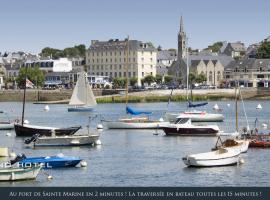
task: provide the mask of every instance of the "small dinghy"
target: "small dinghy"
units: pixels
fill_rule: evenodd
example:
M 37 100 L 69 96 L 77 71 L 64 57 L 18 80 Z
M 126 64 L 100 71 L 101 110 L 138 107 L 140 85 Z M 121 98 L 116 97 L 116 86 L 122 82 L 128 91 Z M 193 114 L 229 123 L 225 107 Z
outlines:
M 17 163 L 21 166 L 26 167 L 37 166 L 41 166 L 47 169 L 50 168 L 70 167 L 74 167 L 79 164 L 82 160 L 82 159 L 75 157 L 70 157 L 62 155 L 51 156 L 43 157 L 26 157 L 23 153 L 22 155 L 18 155 L 13 161 L 10 162 L 13 164 Z
M 0 169 L 0 181 L 15 181 L 24 180 L 35 179 L 40 171 L 41 167 L 42 166 L 32 166 L 34 167 L 26 168 L 5 168 Z
M 203 153 L 189 155 L 183 158 L 182 159 L 184 163 L 188 166 L 193 167 L 208 167 L 221 166 L 236 165 L 238 162 L 241 151 L 237 149 L 223 148 L 217 149 L 219 150 Z

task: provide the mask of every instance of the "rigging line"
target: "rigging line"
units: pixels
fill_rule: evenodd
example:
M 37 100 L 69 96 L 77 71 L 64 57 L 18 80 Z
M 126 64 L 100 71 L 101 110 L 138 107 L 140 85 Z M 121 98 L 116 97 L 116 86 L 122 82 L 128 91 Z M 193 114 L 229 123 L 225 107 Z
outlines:
M 246 112 L 244 102 L 242 96 L 241 90 L 239 87 L 239 91 L 242 103 L 243 109 L 245 116 L 245 117 L 247 124 L 247 131 L 249 131 L 250 130 L 249 123 L 248 121 Z

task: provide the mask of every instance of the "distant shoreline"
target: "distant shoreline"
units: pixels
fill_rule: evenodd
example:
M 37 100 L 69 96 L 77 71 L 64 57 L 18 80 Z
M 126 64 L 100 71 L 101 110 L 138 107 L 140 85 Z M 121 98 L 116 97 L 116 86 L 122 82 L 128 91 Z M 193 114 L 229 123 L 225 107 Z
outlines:
M 26 97 L 26 101 L 33 102 L 39 104 L 66 104 L 68 103 L 72 93 L 72 90 L 27 90 Z M 130 103 L 149 102 L 168 102 L 171 90 L 148 90 L 146 91 L 135 92 L 129 93 L 129 99 L 128 97 Z M 193 101 L 208 101 L 229 100 L 233 100 L 235 97 L 235 89 L 217 89 L 215 90 L 193 90 Z M 119 94 L 120 90 L 119 91 L 111 90 L 95 90 L 94 92 L 98 103 L 125 103 L 125 94 Z M 242 88 L 242 95 L 244 99 L 253 100 L 270 100 L 270 89 Z M 0 102 L 21 102 L 23 98 L 23 90 L 2 90 L 0 93 Z M 186 101 L 186 90 L 174 90 L 170 101 Z

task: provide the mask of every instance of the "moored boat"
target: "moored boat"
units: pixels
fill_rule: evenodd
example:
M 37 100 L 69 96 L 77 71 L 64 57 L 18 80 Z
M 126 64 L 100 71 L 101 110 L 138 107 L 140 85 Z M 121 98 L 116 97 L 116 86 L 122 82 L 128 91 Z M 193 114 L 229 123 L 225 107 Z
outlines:
M 98 144 L 99 139 L 99 135 L 98 134 L 94 135 L 73 135 L 67 136 L 69 135 L 61 136 L 39 136 L 38 134 L 36 135 L 35 135 L 31 138 L 25 141 L 26 144 L 30 144 L 32 142 L 34 146 L 76 146 L 89 145 L 93 145 Z
M 184 163 L 188 166 L 193 167 L 209 167 L 222 166 L 235 165 L 238 163 L 240 154 L 241 153 L 240 150 L 234 149 L 219 148 L 221 149 L 217 149 L 219 150 L 203 153 L 189 155 L 183 158 L 182 159 Z
M 177 119 L 177 117 L 188 117 L 190 118 L 192 122 L 221 122 L 224 120 L 224 116 L 222 114 L 218 113 L 208 113 L 205 111 L 199 111 L 193 110 L 195 111 L 187 111 L 180 113 L 166 113 L 165 115 L 165 119 L 171 122 L 175 122 Z
M 0 169 L 0 181 L 15 181 L 24 180 L 35 179 L 40 171 L 41 167 L 42 166 L 32 166 L 34 167 L 26 168 L 6 168 Z
M 219 132 L 219 127 L 216 125 L 194 125 L 191 123 L 191 119 L 185 117 L 183 118 L 178 118 L 178 119 L 174 124 L 170 124 L 162 126 L 161 127 L 165 133 L 166 135 L 177 136 L 216 136 Z
M 26 124 L 24 123 L 23 125 L 18 123 L 17 123 L 15 124 L 14 124 L 16 135 L 17 136 L 32 136 L 38 133 L 41 135 L 46 135 L 48 136 L 52 134 L 50 133 L 54 130 L 56 135 L 72 135 L 76 132 L 82 127 L 80 126 L 69 127 L 63 128 L 51 127 L 41 126 Z
M 120 119 L 116 121 L 104 120 L 102 120 L 103 125 L 109 129 L 157 129 L 165 125 L 169 124 L 169 122 L 165 122 L 156 120 L 150 120 L 146 117 L 134 117 L 130 118 L 126 118 Z

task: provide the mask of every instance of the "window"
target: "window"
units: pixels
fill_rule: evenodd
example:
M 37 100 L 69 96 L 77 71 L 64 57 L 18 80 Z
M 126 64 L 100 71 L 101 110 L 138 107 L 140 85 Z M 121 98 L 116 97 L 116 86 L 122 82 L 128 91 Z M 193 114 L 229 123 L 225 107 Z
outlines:
M 133 58 L 133 62 L 136 62 L 136 60 L 137 59 Z
M 117 72 L 115 72 L 114 75 L 114 77 L 117 77 Z
M 113 73 L 111 72 L 110 72 L 110 76 L 111 78 Z
M 144 77 L 144 72 L 142 72 L 142 77 Z
M 136 75 L 136 72 L 133 72 L 133 77 L 137 76 Z
M 131 72 L 128 72 L 128 77 L 131 77 Z
M 97 70 L 99 70 L 99 65 L 97 65 Z
M 120 71 L 119 73 L 119 77 L 122 77 L 122 73 Z
M 119 70 L 123 69 L 122 68 L 121 64 L 120 66 L 119 64 Z
M 214 81 L 212 79 L 212 71 L 210 71 L 209 76 L 209 82 L 210 82 Z
M 112 70 L 112 65 L 110 65 L 110 70 Z
M 126 77 L 126 73 L 125 71 L 123 76 Z
M 101 72 L 101 76 L 103 76 L 103 72 Z

